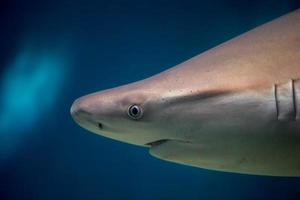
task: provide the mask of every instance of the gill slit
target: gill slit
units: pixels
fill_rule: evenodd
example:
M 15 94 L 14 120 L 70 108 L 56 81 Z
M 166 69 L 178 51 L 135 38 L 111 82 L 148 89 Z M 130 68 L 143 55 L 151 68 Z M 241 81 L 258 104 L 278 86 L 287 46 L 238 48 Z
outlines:
M 276 115 L 278 121 L 279 114 L 278 101 L 277 90 L 277 86 L 275 83 L 274 88 L 274 93 L 275 99 L 276 111 Z
M 294 84 L 295 80 L 292 80 L 292 90 L 293 102 L 294 116 L 294 120 L 296 120 L 297 116 L 297 106 L 296 103 L 297 105 L 296 98 L 295 83 Z

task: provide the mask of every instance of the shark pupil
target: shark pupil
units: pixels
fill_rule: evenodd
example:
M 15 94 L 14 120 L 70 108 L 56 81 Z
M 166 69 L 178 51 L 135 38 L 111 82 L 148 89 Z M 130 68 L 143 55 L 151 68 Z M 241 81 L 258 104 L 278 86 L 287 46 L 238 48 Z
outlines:
M 131 105 L 128 109 L 128 113 L 129 117 L 131 117 L 133 119 L 140 119 L 142 116 L 142 111 L 140 107 L 136 105 Z
M 138 109 L 135 107 L 132 108 L 132 113 L 135 115 L 139 114 L 138 113 Z

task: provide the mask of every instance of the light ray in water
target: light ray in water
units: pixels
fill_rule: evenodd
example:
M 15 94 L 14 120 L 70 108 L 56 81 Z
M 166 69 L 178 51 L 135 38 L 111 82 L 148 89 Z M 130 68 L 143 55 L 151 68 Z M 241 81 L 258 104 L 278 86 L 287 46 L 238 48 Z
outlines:
M 42 114 L 51 108 L 54 104 L 62 87 L 67 65 L 65 57 L 63 60 L 61 55 L 47 51 L 37 51 L 30 48 L 24 48 L 15 58 L 14 60 L 7 68 L 1 79 L 0 104 L 1 108 L 0 119 L 0 159 L 8 155 L 16 149 L 15 147 L 24 139 L 25 132 L 30 132 L 30 130 L 40 118 Z

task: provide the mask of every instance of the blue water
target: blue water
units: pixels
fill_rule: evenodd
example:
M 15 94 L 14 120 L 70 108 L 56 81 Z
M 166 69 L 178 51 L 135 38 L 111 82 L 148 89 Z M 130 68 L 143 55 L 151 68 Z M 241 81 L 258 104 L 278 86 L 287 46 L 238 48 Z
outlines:
M 60 0 L 29 1 L 5 0 L 0 2 L 0 76 L 0 199 L 39 199 L 43 200 L 64 199 L 150 199 L 228 199 L 232 200 L 245 199 L 300 199 L 300 178 L 282 178 L 245 175 L 217 172 L 174 164 L 151 157 L 146 149 L 104 138 L 88 132 L 76 125 L 70 117 L 69 108 L 74 99 L 88 93 L 120 85 L 142 79 L 164 70 L 267 21 L 300 7 L 299 1 L 257 1 L 187 1 L 160 1 L 152 0 L 128 1 L 114 0 L 108 1 Z

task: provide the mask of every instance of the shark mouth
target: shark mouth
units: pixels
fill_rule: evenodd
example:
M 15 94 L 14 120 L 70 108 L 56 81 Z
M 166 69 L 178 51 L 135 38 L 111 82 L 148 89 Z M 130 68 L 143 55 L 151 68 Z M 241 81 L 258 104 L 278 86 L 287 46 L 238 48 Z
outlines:
M 152 147 L 160 145 L 170 140 L 168 139 L 161 139 L 159 140 L 147 143 L 145 145 Z
M 155 147 L 170 141 L 174 141 L 182 143 L 187 143 L 191 144 L 193 142 L 184 140 L 172 139 L 162 139 L 158 140 L 144 144 L 147 146 L 151 147 Z

